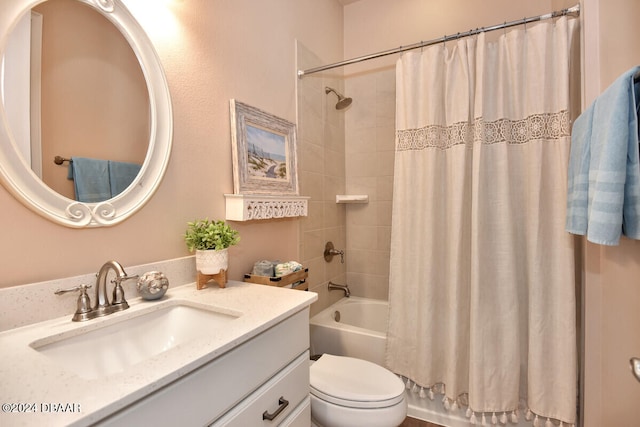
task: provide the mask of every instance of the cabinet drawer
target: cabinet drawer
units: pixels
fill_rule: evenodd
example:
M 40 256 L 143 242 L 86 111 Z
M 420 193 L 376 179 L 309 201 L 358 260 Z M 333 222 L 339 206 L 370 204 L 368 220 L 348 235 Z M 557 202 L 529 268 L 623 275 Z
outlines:
M 291 414 L 308 395 L 309 391 L 309 355 L 308 350 L 297 358 L 288 366 L 263 385 L 225 416 L 210 426 L 217 427 L 276 426 Z M 266 418 L 272 416 L 271 420 Z
M 309 427 L 311 420 L 311 409 L 310 398 L 308 395 L 298 406 L 278 427 Z

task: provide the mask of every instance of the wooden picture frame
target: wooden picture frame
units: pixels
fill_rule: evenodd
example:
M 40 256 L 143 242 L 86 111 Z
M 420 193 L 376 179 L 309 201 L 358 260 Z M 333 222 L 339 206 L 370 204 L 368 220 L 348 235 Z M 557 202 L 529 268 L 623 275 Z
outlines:
M 234 194 L 298 195 L 296 131 L 295 124 L 233 99 L 230 103 L 234 188 Z

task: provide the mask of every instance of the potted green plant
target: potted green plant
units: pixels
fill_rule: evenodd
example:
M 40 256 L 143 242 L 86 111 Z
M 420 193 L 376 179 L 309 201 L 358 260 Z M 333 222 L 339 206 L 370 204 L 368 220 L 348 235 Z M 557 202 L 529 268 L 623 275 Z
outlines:
M 222 270 L 226 271 L 228 266 L 228 248 L 238 243 L 240 239 L 238 231 L 230 227 L 225 221 L 219 220 L 210 220 L 207 218 L 187 223 L 187 229 L 184 236 L 187 247 L 190 252 L 195 252 L 196 256 L 196 267 L 199 272 L 203 274 L 217 274 Z

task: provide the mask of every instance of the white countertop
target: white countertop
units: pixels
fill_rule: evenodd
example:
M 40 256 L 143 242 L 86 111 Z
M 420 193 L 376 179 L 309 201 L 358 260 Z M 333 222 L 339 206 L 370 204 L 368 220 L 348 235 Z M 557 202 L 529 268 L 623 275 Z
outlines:
M 158 302 L 129 299 L 130 309 L 84 322 L 71 322 L 72 312 L 66 316 L 10 330 L 0 333 L 0 348 L 2 353 L 0 367 L 0 426 L 26 426 L 89 425 L 127 406 L 225 353 L 308 306 L 318 298 L 315 293 L 230 281 L 224 289 L 210 284 L 209 288 L 198 291 L 195 284 L 172 288 Z M 214 330 L 203 330 L 201 338 L 171 349 L 129 368 L 124 372 L 97 379 L 84 379 L 58 365 L 46 356 L 30 347 L 34 341 L 79 329 L 87 331 L 122 321 L 154 306 L 162 308 L 165 301 L 179 301 L 208 305 L 218 309 L 244 313 L 227 327 Z M 68 412 L 51 412 L 55 409 L 68 409 Z M 37 411 L 25 413 L 25 410 Z

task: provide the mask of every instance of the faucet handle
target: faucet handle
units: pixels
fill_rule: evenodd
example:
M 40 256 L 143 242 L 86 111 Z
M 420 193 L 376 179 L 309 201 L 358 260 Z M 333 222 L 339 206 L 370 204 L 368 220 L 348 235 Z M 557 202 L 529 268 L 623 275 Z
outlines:
M 138 279 L 140 275 L 129 275 L 125 274 L 117 277 L 113 282 L 115 285 L 113 290 L 111 307 L 112 306 L 114 311 L 118 311 L 130 308 L 125 298 L 125 294 L 124 290 L 122 286 L 122 282 L 133 279 Z
M 66 289 L 59 289 L 54 292 L 55 295 L 62 295 L 71 292 L 76 292 L 80 291 L 82 293 L 86 293 L 86 289 L 90 288 L 93 286 L 91 285 L 81 284 L 81 285 Z
M 116 277 L 112 282 L 112 283 L 119 284 L 125 281 L 134 279 L 138 280 L 140 276 L 138 274 L 134 274 L 132 275 L 125 275 Z
M 65 294 L 69 292 L 80 292 L 77 302 L 77 308 L 72 320 L 75 321 L 88 320 L 88 313 L 91 312 L 91 306 L 90 299 L 87 293 L 87 289 L 91 288 L 91 285 L 81 284 L 81 285 L 66 289 L 59 289 L 55 291 L 55 295 L 61 295 Z
M 128 304 L 125 298 L 124 290 L 121 285 L 119 280 L 115 286 L 113 290 L 112 299 L 112 306 L 118 306 L 122 305 L 123 307 L 122 309 L 128 308 Z
M 344 250 L 338 250 L 336 249 L 331 241 L 330 241 L 326 243 L 325 248 L 323 255 L 326 262 L 331 262 L 334 256 L 339 255 L 340 255 L 341 259 L 341 263 L 345 264 L 344 263 Z

